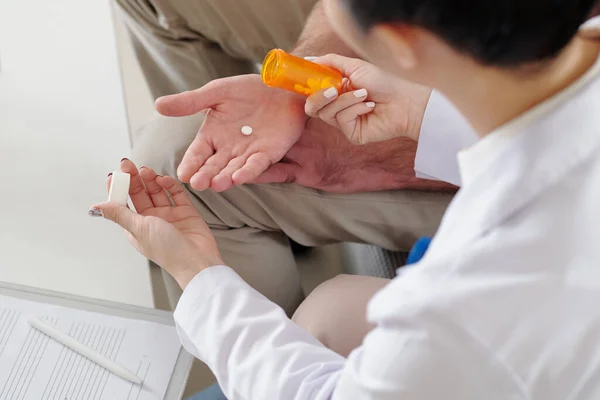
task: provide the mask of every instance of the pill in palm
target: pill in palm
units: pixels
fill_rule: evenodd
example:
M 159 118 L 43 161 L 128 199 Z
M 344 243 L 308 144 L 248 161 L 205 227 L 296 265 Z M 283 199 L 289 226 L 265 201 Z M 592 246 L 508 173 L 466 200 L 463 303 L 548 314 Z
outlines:
M 252 134 L 253 132 L 253 131 L 252 127 L 248 126 L 244 126 L 241 128 L 241 132 L 242 134 L 247 136 Z

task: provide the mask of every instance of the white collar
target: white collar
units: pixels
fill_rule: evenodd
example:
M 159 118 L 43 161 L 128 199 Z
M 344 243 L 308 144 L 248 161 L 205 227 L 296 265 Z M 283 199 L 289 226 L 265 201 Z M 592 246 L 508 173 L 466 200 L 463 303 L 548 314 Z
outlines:
M 463 150 L 458 153 L 458 163 L 463 187 L 470 184 L 476 177 L 486 164 L 493 158 L 491 156 L 507 145 L 519 132 L 523 132 L 529 126 L 556 107 L 570 98 L 581 88 L 594 78 L 600 71 L 600 58 L 587 72 L 576 81 L 565 89 L 528 111 L 498 128 L 480 140 L 469 148 Z

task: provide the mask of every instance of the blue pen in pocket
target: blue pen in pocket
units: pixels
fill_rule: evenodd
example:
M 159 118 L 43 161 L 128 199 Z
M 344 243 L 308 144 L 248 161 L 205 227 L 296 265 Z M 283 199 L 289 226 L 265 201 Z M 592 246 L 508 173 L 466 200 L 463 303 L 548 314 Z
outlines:
M 423 237 L 417 240 L 417 241 L 409 253 L 407 260 L 407 265 L 415 264 L 421 260 L 424 256 L 431 243 L 432 239 L 428 237 Z

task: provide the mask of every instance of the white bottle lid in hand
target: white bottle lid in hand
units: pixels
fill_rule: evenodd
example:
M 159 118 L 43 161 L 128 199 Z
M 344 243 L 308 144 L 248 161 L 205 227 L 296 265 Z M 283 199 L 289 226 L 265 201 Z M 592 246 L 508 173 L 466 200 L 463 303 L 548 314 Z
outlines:
M 130 185 L 130 175 L 119 171 L 114 171 L 112 177 L 109 193 L 108 201 L 118 203 L 126 207 L 128 201 L 129 195 L 128 196 Z

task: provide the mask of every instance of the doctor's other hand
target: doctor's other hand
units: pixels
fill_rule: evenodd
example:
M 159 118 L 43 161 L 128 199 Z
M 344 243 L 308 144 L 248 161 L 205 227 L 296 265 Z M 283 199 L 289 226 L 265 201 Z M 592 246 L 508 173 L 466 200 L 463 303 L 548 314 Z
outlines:
M 402 136 L 418 141 L 423 118 L 431 93 L 430 88 L 400 79 L 365 61 L 332 54 L 317 58 L 314 62 L 340 71 L 348 80 L 340 94 L 333 88 L 320 90 L 309 97 L 305 105 L 305 113 L 314 118 L 318 118 L 342 131 L 354 145 L 383 141 Z
M 133 246 L 146 257 L 159 265 L 172 275 L 183 289 L 201 271 L 211 266 L 222 265 L 223 263 L 215 241 L 207 225 L 194 208 L 183 188 L 173 177 L 159 176 L 151 169 L 142 167 L 139 171 L 130 159 L 121 161 L 121 171 L 131 175 L 131 181 L 129 195 L 137 213 L 124 206 L 108 202 L 95 205 L 90 209 L 90 215 L 103 217 L 114 222 L 123 228 Z M 109 188 L 111 176 L 108 180 Z
M 278 89 L 270 88 L 264 85 L 259 75 L 254 74 L 217 79 L 196 90 L 159 98 L 156 102 L 156 110 L 163 115 L 172 117 L 185 116 L 204 112 L 206 117 L 195 139 L 186 152 L 178 169 L 178 177 L 183 182 L 190 183 L 195 190 L 213 189 L 220 192 L 235 186 L 253 181 L 273 164 L 279 161 L 298 140 L 308 119 L 304 112 L 304 97 Z M 251 135 L 245 136 L 240 132 L 243 126 L 249 126 L 254 130 Z

